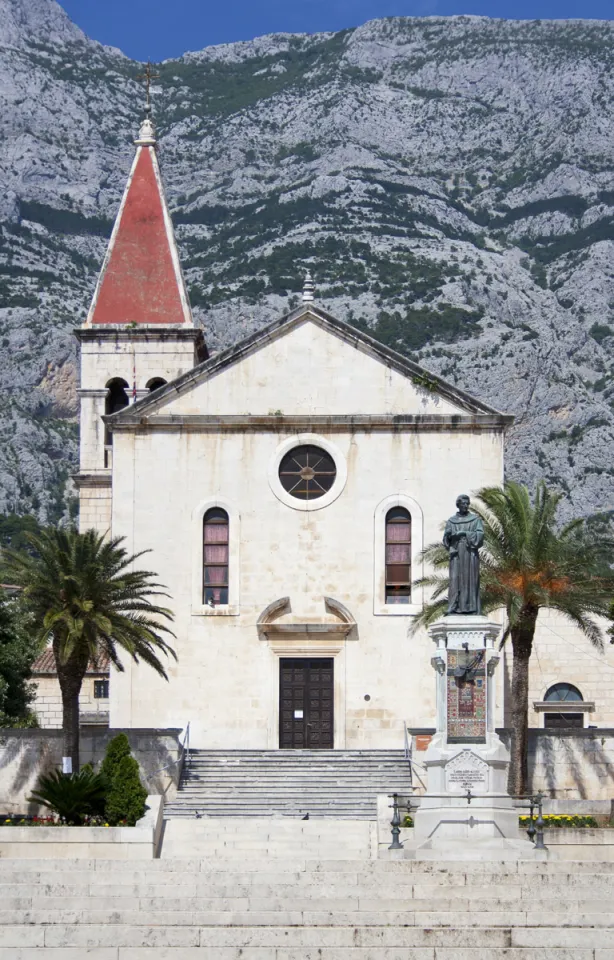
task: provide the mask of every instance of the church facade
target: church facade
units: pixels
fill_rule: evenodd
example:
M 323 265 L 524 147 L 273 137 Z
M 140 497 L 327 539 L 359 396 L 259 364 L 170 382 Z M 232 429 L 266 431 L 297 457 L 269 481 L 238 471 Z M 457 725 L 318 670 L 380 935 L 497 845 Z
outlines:
M 469 396 L 321 309 L 307 283 L 302 306 L 226 351 L 209 359 L 202 331 L 194 326 L 160 176 L 153 125 L 146 119 L 136 142 L 136 155 L 89 315 L 77 334 L 81 347 L 81 398 L 80 525 L 123 537 L 129 552 L 151 551 L 140 562 L 165 584 L 174 616 L 176 662 L 168 660 L 168 683 L 145 666 L 125 661 L 125 673 L 113 673 L 110 685 L 110 726 L 144 728 L 190 726 L 193 745 L 214 748 L 386 748 L 403 746 L 406 728 L 429 731 L 435 723 L 435 684 L 431 666 L 432 644 L 425 631 L 412 629 L 424 597 L 414 581 L 422 575 L 421 549 L 439 539 L 458 495 L 504 481 L 504 434 L 512 418 Z M 536 726 L 549 712 L 543 676 L 535 676 Z M 497 724 L 505 722 L 502 671 Z M 555 667 L 551 685 L 568 680 Z M 591 718 L 580 708 L 583 725 Z

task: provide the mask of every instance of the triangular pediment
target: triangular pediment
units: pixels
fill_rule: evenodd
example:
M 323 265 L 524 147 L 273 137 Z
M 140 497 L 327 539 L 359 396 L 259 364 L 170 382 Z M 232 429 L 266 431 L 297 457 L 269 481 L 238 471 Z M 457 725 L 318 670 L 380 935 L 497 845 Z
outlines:
M 296 416 L 473 416 L 480 415 L 502 417 L 499 412 L 463 392 L 352 327 L 311 304 L 302 307 L 234 346 L 199 365 L 163 388 L 113 417 L 112 424 L 159 417 Z

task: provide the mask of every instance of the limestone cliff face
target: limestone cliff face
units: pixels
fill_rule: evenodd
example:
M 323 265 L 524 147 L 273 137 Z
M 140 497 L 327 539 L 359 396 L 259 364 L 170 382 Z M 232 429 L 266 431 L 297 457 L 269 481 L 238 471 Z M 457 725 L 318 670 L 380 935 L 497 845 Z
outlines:
M 7 46 L 25 48 L 34 40 L 42 40 L 47 44 L 86 40 L 85 35 L 71 20 L 59 4 L 45 0 L 3 0 L 0 4 L 0 44 Z
M 542 476 L 568 494 L 567 513 L 614 509 L 614 357 L 614 23 L 591 21 L 520 21 L 434 17 L 379 20 L 342 33 L 307 36 L 276 35 L 202 50 L 163 64 L 153 98 L 160 136 L 160 157 L 194 309 L 214 350 L 237 340 L 293 305 L 307 265 L 316 275 L 319 301 L 331 312 L 372 330 L 375 336 L 518 418 L 508 444 L 508 474 L 530 482 Z M 71 331 L 85 315 L 131 160 L 142 95 L 134 79 L 139 65 L 83 36 L 53 0 L 0 0 L 0 412 L 0 508 L 31 510 L 56 520 L 65 509 L 67 477 L 75 465 L 76 423 L 69 397 L 75 354 Z

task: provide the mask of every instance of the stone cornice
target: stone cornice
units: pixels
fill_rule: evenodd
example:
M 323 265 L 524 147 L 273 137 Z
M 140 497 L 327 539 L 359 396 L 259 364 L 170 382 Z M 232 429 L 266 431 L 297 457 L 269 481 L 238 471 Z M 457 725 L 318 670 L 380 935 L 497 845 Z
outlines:
M 595 712 L 595 701 L 573 701 L 534 701 L 533 705 L 535 712 L 554 713 L 562 714 L 567 713 Z
M 188 328 L 180 326 L 155 327 L 151 326 L 147 327 L 105 324 L 101 325 L 78 328 L 73 331 L 74 336 L 81 342 L 92 342 L 109 341 L 113 342 L 152 341 L 180 340 L 185 341 L 192 341 L 204 347 L 204 341 L 203 330 L 196 328 Z
M 277 416 L 226 415 L 220 416 L 190 414 L 180 415 L 131 415 L 127 408 L 118 420 L 116 415 L 110 415 L 102 418 L 112 431 L 160 431 L 185 430 L 196 432 L 374 432 L 454 432 L 503 430 L 513 422 L 513 417 L 501 414 L 426 415 L 299 415 Z
M 98 473 L 89 473 L 81 472 L 72 475 L 72 479 L 77 489 L 88 488 L 111 488 L 112 484 L 111 470 Z

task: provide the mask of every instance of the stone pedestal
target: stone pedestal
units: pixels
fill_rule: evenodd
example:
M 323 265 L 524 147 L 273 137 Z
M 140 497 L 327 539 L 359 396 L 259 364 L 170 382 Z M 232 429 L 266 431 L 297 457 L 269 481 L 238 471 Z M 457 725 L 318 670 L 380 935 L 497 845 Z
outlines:
M 509 752 L 495 731 L 495 691 L 494 674 L 499 658 L 494 646 L 501 629 L 500 625 L 480 616 L 446 616 L 428 630 L 437 647 L 431 663 L 436 671 L 437 695 L 437 730 L 424 756 L 428 779 L 428 789 L 414 818 L 415 855 L 417 859 L 517 859 L 522 856 L 533 857 L 533 845 L 527 840 L 520 840 L 517 810 L 507 792 Z

